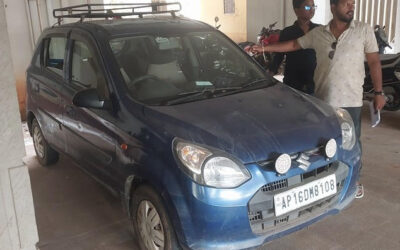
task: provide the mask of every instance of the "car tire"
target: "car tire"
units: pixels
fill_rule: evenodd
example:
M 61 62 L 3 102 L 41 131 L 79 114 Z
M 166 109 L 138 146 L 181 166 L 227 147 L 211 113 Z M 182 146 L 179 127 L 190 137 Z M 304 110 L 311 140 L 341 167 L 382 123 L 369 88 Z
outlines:
M 43 166 L 48 166 L 53 164 L 57 162 L 59 157 L 59 153 L 50 147 L 50 146 L 47 142 L 44 137 L 41 129 L 37 120 L 33 118 L 32 125 L 32 135 L 34 147 L 38 161 Z
M 144 185 L 137 188 L 132 197 L 131 211 L 133 227 L 140 249 L 147 250 L 154 250 L 158 249 L 163 250 L 173 250 L 180 249 L 176 237 L 175 232 L 162 202 L 161 198 L 154 189 L 147 185 Z

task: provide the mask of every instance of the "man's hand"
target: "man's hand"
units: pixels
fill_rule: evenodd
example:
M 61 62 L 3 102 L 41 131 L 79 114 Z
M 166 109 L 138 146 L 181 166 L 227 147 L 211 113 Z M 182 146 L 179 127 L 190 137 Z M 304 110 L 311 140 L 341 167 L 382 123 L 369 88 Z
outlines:
M 251 47 L 250 50 L 251 52 L 255 54 L 263 52 L 263 50 L 262 46 L 258 45 L 255 45 Z
M 385 105 L 386 101 L 384 96 L 382 95 L 375 95 L 374 98 L 374 105 L 376 110 L 381 110 Z

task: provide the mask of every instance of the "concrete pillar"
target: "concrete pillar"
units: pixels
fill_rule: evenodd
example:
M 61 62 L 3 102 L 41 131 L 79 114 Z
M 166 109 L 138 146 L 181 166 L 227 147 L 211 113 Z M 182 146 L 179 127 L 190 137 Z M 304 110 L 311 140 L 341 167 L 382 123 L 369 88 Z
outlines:
M 30 180 L 27 168 L 22 161 L 25 152 L 17 98 L 13 66 L 10 51 L 11 51 L 3 0 L 0 0 L 0 102 L 0 172 L 0 249 L 4 250 L 29 249 L 36 249 L 35 245 L 38 241 L 38 236 L 35 217 L 32 195 Z
M 32 35 L 29 22 L 27 6 L 28 2 L 24 0 L 3 0 L 1 5 L 5 7 L 5 18 L 7 23 L 7 27 L 9 32 L 8 35 L 10 42 L 11 51 L 14 74 L 16 81 L 17 92 L 18 96 L 20 113 L 22 119 L 25 119 L 26 110 L 25 107 L 26 94 L 25 85 L 25 74 L 27 66 L 29 65 L 33 50 Z

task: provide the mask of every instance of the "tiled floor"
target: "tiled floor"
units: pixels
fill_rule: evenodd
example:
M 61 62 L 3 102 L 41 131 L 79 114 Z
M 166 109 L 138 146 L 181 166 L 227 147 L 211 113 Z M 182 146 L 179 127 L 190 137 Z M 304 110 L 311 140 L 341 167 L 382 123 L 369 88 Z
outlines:
M 364 109 L 363 132 L 362 136 L 364 153 L 363 158 L 364 166 L 361 180 L 365 186 L 365 197 L 360 200 L 355 200 L 349 208 L 337 215 L 329 217 L 307 228 L 267 244 L 260 249 L 393 249 L 400 249 L 400 112 L 383 112 L 382 117 L 382 122 L 378 128 L 369 128 L 368 112 Z M 35 159 L 33 147 L 29 137 L 26 138 L 27 154 L 25 161 L 29 168 L 31 180 L 40 240 L 39 248 L 44 250 L 119 249 L 139 249 L 129 230 L 129 222 L 121 208 L 120 201 L 112 195 L 77 167 L 67 157 L 62 157 L 56 165 L 48 168 L 41 167 Z

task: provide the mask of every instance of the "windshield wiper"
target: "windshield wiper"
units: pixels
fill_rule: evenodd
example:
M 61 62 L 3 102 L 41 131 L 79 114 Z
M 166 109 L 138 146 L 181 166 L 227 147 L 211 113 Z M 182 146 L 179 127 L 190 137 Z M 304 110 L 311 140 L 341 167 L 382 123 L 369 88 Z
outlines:
M 209 98 L 214 97 L 215 94 L 224 93 L 235 90 L 241 89 L 241 87 L 231 87 L 217 88 L 211 87 L 213 88 L 206 88 L 202 90 L 189 92 L 183 92 L 178 94 L 178 96 L 164 102 L 163 104 L 166 105 L 172 105 L 186 102 L 190 101 L 195 100 L 200 97 L 205 97 Z
M 236 94 L 241 92 L 248 91 L 245 89 L 252 87 L 253 87 L 259 83 L 268 81 L 267 84 L 263 84 L 257 87 L 269 87 L 274 85 L 279 81 L 273 81 L 269 82 L 268 80 L 270 80 L 265 78 L 261 78 L 250 82 L 238 88 L 237 90 L 224 93 L 220 95 L 218 95 L 218 97 L 223 96 Z
M 243 89 L 251 87 L 261 82 L 264 82 L 268 80 L 269 79 L 264 78 L 261 78 L 254 80 L 248 83 L 247 83 L 241 87 Z

